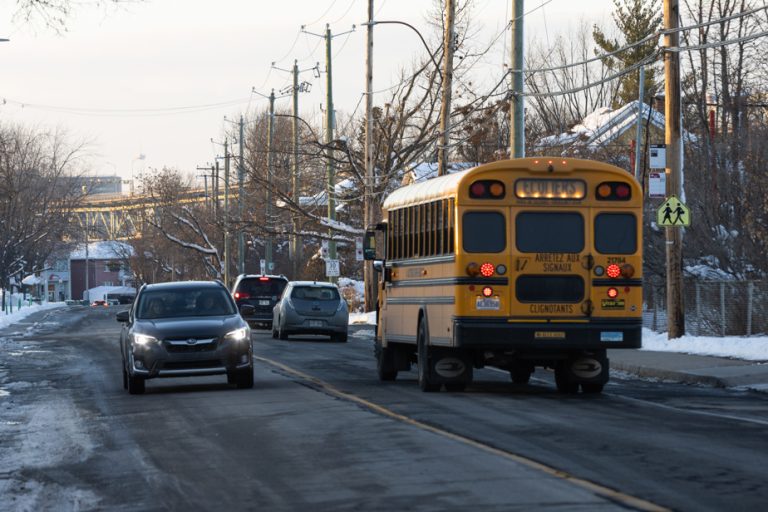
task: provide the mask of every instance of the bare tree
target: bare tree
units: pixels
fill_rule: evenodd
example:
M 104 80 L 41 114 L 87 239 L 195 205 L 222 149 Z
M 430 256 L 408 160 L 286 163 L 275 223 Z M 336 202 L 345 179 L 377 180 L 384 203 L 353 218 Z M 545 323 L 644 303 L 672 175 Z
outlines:
M 77 183 L 71 176 L 79 173 L 84 149 L 83 144 L 70 144 L 64 132 L 46 132 L 14 126 L 0 126 L 0 288 L 7 290 L 13 281 L 18 282 L 27 274 L 43 270 L 47 258 L 67 234 L 73 209 L 78 205 L 82 195 Z

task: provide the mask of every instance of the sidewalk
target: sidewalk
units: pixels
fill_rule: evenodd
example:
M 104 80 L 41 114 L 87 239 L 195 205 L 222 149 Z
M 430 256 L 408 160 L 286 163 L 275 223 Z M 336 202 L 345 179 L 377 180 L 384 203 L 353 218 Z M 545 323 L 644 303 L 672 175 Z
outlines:
M 726 388 L 743 388 L 768 393 L 768 362 L 750 361 L 702 355 L 642 350 L 610 350 L 608 355 L 612 369 L 624 371 L 639 376 L 679 382 L 687 384 L 694 384 Z

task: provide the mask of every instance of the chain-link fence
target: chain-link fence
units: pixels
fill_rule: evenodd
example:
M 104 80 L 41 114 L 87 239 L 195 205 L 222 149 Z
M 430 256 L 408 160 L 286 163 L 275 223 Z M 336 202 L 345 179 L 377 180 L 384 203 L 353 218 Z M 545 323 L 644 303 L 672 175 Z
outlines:
M 748 336 L 768 333 L 768 308 L 764 307 L 768 299 L 768 281 L 709 281 L 685 280 L 683 286 L 683 295 L 686 333 L 693 335 L 722 336 Z M 667 330 L 666 302 L 666 285 L 646 285 L 644 289 L 644 301 L 643 326 L 661 332 Z

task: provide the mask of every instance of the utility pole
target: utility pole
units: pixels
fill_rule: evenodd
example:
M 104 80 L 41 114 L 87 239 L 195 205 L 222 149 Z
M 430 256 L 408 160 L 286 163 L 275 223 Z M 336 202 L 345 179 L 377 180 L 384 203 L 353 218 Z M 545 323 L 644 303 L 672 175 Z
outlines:
M 453 68 L 453 58 L 455 42 L 454 26 L 455 24 L 455 0 L 446 0 L 445 9 L 444 57 L 442 83 L 442 90 L 438 145 L 437 149 L 438 157 L 438 177 L 447 174 L 448 152 L 451 107 Z
M 245 274 L 245 246 L 243 228 L 243 206 L 244 184 L 244 120 L 241 114 L 239 122 L 239 139 L 238 182 L 238 274 Z
M 374 185 L 373 140 L 373 94 L 372 90 L 373 76 L 373 38 L 374 16 L 374 0 L 368 0 L 368 13 L 366 59 L 366 113 L 365 136 L 365 167 L 364 198 L 364 229 L 375 223 L 375 214 L 373 189 Z M 375 309 L 377 290 L 372 261 L 364 261 L 364 287 L 365 311 L 371 311 Z
M 512 0 L 512 8 L 513 18 L 511 26 L 512 31 L 511 46 L 512 96 L 510 100 L 510 158 L 525 158 L 524 104 L 524 76 L 523 72 L 524 64 L 523 58 L 524 52 L 524 0 Z
M 212 203 L 211 199 L 209 195 L 208 186 L 208 174 L 202 174 L 197 177 L 204 177 L 204 184 L 205 204 L 207 207 L 211 207 L 210 203 Z M 202 171 L 210 171 L 210 176 L 212 181 L 211 186 L 212 191 L 215 184 L 213 184 L 214 170 L 214 166 L 207 167 L 203 167 L 197 166 L 195 170 Z
M 292 175 L 292 200 L 298 205 L 300 205 L 300 182 L 298 156 L 299 116 L 298 105 L 299 83 L 299 70 L 297 61 L 295 59 L 293 69 L 293 97 L 292 140 L 293 146 Z M 292 215 L 292 233 L 289 246 L 289 256 L 291 261 L 292 279 L 298 279 L 299 271 L 299 257 L 302 245 L 301 240 L 297 233 L 298 231 L 298 215 L 294 212 Z
M 273 261 L 272 208 L 272 181 L 274 160 L 273 155 L 274 119 L 275 119 L 274 110 L 275 95 L 273 89 L 270 94 L 269 99 L 268 136 L 267 145 L 267 177 L 266 200 L 266 214 L 265 225 L 267 229 L 267 238 L 265 246 L 265 258 L 268 273 L 272 271 L 274 266 Z
M 293 102 L 292 110 L 292 153 L 293 151 L 291 186 L 291 198 L 298 206 L 300 202 L 300 194 L 301 184 L 298 152 L 299 140 L 299 118 L 298 98 L 300 92 L 308 92 L 311 84 L 307 82 L 299 82 L 300 73 L 312 70 L 318 71 L 319 63 L 311 68 L 300 70 L 296 59 L 291 70 L 281 68 L 272 63 L 272 68 L 291 73 L 293 78 L 293 84 L 290 90 Z M 292 229 L 289 244 L 289 254 L 293 279 L 298 279 L 300 258 L 302 250 L 302 238 L 298 235 L 299 225 L 299 217 L 294 210 L 291 215 Z M 280 90 L 281 94 L 287 95 L 288 88 Z
M 668 32 L 664 35 L 665 91 L 665 133 L 666 155 L 666 191 L 667 197 L 674 195 L 682 200 L 681 172 L 682 160 L 680 83 L 679 41 L 679 4 L 678 0 L 664 0 L 663 15 L 665 28 Z M 667 298 L 668 339 L 674 339 L 685 335 L 685 323 L 682 290 L 682 227 L 665 227 L 666 239 Z
M 326 79 L 326 123 L 325 138 L 327 162 L 327 179 L 328 217 L 329 221 L 334 222 L 336 218 L 335 209 L 335 171 L 333 161 L 333 152 L 330 146 L 333 140 L 335 123 L 335 115 L 333 103 L 332 84 L 332 38 L 330 26 L 326 24 L 326 70 L 327 74 Z M 336 243 L 333 237 L 333 230 L 329 227 L 329 234 L 331 238 L 329 241 L 329 259 L 333 260 L 337 259 Z M 334 277 L 330 281 L 335 282 Z
M 224 183 L 224 283 L 226 287 L 229 287 L 230 282 L 229 275 L 229 261 L 230 257 L 229 242 L 229 158 L 229 148 L 228 141 L 225 137 L 224 146 L 225 176 Z
M 219 210 L 219 178 L 220 172 L 219 163 L 218 159 L 216 159 L 214 168 L 212 169 L 213 171 L 212 185 L 214 198 L 214 219 L 218 220 Z
M 643 118 L 642 113 L 642 107 L 644 103 L 644 89 L 645 73 L 644 68 L 642 65 L 639 70 L 639 87 L 638 104 L 636 128 L 635 150 L 633 168 L 635 178 L 642 184 L 643 182 L 643 177 L 640 169 L 641 153 L 642 122 Z
M 327 174 L 327 181 L 326 186 L 328 201 L 328 219 L 332 225 L 335 221 L 336 217 L 335 210 L 335 171 L 333 161 L 333 152 L 331 145 L 334 139 L 335 115 L 333 103 L 332 84 L 332 40 L 333 38 L 330 27 L 327 23 L 325 35 L 316 34 L 306 31 L 302 25 L 302 31 L 325 39 L 326 47 L 326 125 L 324 142 L 326 147 L 326 154 L 327 162 L 326 166 Z M 329 259 L 336 261 L 337 257 L 336 243 L 333 237 L 333 228 L 329 228 L 329 235 L 330 239 L 328 245 Z M 336 37 L 346 34 L 355 30 L 354 24 L 351 30 L 340 34 L 336 34 Z M 331 276 L 330 281 L 336 282 L 336 278 Z

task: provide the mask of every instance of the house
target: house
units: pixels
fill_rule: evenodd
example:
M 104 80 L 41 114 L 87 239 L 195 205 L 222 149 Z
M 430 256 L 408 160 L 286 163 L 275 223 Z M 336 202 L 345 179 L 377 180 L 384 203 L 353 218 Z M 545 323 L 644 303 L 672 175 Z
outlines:
M 587 157 L 591 154 L 610 147 L 626 148 L 627 161 L 632 166 L 634 161 L 634 144 L 636 137 L 638 117 L 640 117 L 641 127 L 650 131 L 649 144 L 659 144 L 664 142 L 665 118 L 663 113 L 643 102 L 634 101 L 614 110 L 604 106 L 590 114 L 566 132 L 556 135 L 548 136 L 538 140 L 534 145 L 534 151 L 541 154 L 568 155 Z M 688 143 L 697 141 L 695 135 L 683 130 L 683 142 Z M 645 131 L 642 138 L 645 140 Z
M 133 285 L 131 272 L 126 266 L 128 258 L 134 253 L 131 246 L 121 242 L 109 241 L 80 244 L 69 256 L 70 292 L 70 299 L 80 300 L 89 298 L 85 292 L 86 288 L 91 289 L 103 286 L 129 286 Z M 88 272 L 88 276 L 86 281 L 86 267 Z

